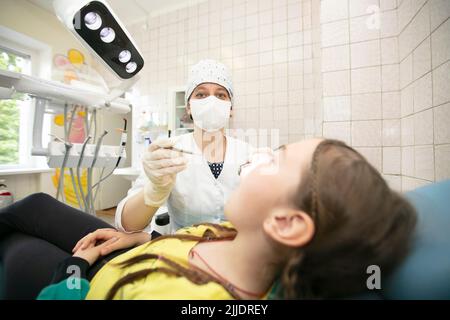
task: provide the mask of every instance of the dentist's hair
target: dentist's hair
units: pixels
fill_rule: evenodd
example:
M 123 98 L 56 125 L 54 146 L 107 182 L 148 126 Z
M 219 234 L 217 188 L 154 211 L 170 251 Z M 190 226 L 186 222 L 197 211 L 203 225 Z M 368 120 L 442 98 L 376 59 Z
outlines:
M 298 188 L 291 198 L 297 207 L 310 215 L 315 224 L 315 234 L 308 244 L 294 252 L 285 267 L 282 278 L 283 297 L 288 299 L 305 298 L 348 298 L 367 289 L 367 268 L 372 265 L 380 267 L 383 280 L 405 256 L 408 251 L 411 236 L 416 223 L 416 214 L 412 206 L 399 194 L 390 189 L 378 171 L 359 153 L 342 142 L 334 140 L 324 140 L 319 144 L 314 153 L 310 170 L 302 179 Z

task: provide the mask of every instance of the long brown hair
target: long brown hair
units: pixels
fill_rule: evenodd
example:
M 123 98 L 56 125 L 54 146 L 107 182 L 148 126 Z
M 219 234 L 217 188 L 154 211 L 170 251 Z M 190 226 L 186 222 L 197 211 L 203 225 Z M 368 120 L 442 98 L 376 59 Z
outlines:
M 319 144 L 314 153 L 310 169 L 302 179 L 298 188 L 291 198 L 296 206 L 310 215 L 315 223 L 315 234 L 310 243 L 294 252 L 286 265 L 282 274 L 283 298 L 341 298 L 360 293 L 366 289 L 367 267 L 374 265 L 379 267 L 384 277 L 389 274 L 407 253 L 410 238 L 416 222 L 416 215 L 412 206 L 399 194 L 390 189 L 380 174 L 363 156 L 342 142 L 334 140 L 324 140 Z

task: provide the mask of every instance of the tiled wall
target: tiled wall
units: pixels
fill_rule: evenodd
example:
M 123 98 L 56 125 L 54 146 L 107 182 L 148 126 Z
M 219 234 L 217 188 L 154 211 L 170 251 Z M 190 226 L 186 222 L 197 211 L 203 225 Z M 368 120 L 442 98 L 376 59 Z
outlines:
M 256 129 L 279 129 L 280 143 L 298 140 L 308 135 L 317 134 L 321 124 L 319 107 L 321 95 L 319 77 L 314 74 L 320 72 L 320 43 L 319 2 L 308 0 L 210 0 L 190 7 L 147 19 L 147 29 L 142 28 L 142 22 L 130 27 L 130 31 L 139 43 L 147 64 L 144 78 L 139 85 L 140 93 L 148 96 L 155 109 L 167 108 L 168 88 L 182 87 L 185 83 L 189 67 L 204 58 L 216 59 L 226 64 L 232 70 L 235 93 L 235 102 L 231 124 L 231 128 Z
M 338 138 L 347 142 L 367 157 L 376 168 L 380 170 L 393 187 L 401 189 L 401 133 L 397 19 L 396 1 L 364 0 L 321 0 L 322 53 L 323 101 L 324 116 L 323 135 L 327 137 Z
M 450 177 L 450 92 L 449 31 L 450 0 L 241 0 L 227 1 L 209 0 L 194 6 L 147 19 L 146 30 L 141 22 L 130 28 L 140 45 L 147 62 L 143 80 L 139 84 L 140 94 L 147 95 L 155 108 L 167 108 L 168 88 L 184 86 L 188 68 L 202 58 L 212 58 L 222 61 L 232 69 L 236 98 L 232 123 L 232 128 L 279 129 L 281 143 L 319 135 L 344 140 L 364 154 L 396 190 L 407 190 L 425 183 Z
M 450 21 L 450 0 L 405 0 L 401 1 L 391 0 L 321 0 L 323 106 L 324 114 L 323 135 L 344 140 L 364 154 L 383 174 L 394 189 L 405 191 L 432 181 L 450 178 L 450 153 L 449 142 L 450 118 L 449 93 Z
M 408 190 L 431 181 L 440 180 L 450 177 L 450 19 L 450 0 L 426 0 L 418 1 L 404 0 L 399 3 L 398 14 L 399 36 L 400 85 L 401 91 L 402 160 L 401 165 L 403 190 Z

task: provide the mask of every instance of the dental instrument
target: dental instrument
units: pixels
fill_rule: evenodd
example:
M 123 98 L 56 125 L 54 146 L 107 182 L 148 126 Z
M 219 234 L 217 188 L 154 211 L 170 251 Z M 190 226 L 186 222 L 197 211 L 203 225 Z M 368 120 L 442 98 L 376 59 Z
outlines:
M 180 149 L 173 147 L 165 147 L 167 148 L 162 148 L 164 149 L 171 150 L 182 153 L 193 155 L 194 155 L 196 154 L 190 151 L 188 151 L 181 149 Z

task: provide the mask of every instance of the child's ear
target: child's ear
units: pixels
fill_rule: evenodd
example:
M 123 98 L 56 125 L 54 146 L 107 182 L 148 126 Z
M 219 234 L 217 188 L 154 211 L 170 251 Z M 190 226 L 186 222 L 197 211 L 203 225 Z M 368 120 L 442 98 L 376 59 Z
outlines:
M 286 246 L 293 247 L 300 247 L 309 243 L 313 236 L 315 231 L 315 226 L 313 221 L 310 216 L 301 210 L 287 209 L 276 209 L 264 220 L 263 227 L 264 231 L 274 240 Z

